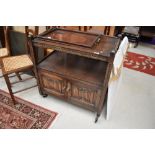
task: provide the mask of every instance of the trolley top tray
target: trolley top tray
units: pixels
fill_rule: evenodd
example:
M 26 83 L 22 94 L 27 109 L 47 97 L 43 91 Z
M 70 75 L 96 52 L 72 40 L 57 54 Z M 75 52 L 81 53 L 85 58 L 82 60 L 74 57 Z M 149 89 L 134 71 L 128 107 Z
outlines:
M 66 30 L 68 29 L 66 29 L 53 28 L 51 29 L 50 30 L 43 33 L 37 36 L 39 38 L 40 38 L 50 41 L 54 41 L 64 43 L 71 44 L 79 46 L 83 46 L 86 47 L 91 48 L 96 44 L 94 43 L 98 43 L 100 40 L 101 35 L 98 34 L 86 33 L 78 31 Z

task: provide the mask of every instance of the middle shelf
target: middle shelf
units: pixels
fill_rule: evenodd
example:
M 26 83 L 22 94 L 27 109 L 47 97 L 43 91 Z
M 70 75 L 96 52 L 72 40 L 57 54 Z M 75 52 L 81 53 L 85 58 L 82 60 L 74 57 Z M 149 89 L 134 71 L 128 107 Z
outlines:
M 107 66 L 107 62 L 104 62 L 99 60 L 91 59 L 84 57 L 79 56 L 66 53 L 57 51 L 55 51 L 51 54 L 44 60 L 39 64 L 38 65 L 38 69 L 41 69 L 68 77 L 69 78 L 77 79 L 83 81 L 88 82 L 95 85 L 102 86 L 103 86 L 104 79 Z

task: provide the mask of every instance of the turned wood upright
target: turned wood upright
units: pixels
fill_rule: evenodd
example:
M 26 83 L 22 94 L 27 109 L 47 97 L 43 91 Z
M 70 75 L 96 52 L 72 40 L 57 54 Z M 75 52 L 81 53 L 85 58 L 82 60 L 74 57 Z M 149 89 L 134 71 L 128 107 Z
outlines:
M 49 94 L 55 96 L 72 103 L 92 111 L 97 112 L 97 115 L 95 121 L 96 123 L 102 111 L 107 92 L 108 84 L 115 54 L 118 48 L 120 41 L 118 38 L 108 36 L 77 31 L 68 30 L 57 28 L 53 28 L 35 37 L 30 39 L 30 43 L 32 56 L 33 60 L 40 93 L 42 95 L 45 97 Z M 42 61 L 38 62 L 36 55 L 36 48 L 51 48 L 55 50 L 55 51 L 45 57 Z

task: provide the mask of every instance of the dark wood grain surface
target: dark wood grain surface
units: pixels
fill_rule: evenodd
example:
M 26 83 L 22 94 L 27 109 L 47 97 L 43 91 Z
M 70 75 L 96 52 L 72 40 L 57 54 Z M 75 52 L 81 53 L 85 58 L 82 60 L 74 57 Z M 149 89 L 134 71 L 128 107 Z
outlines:
M 62 44 L 62 42 L 71 44 L 78 45 L 86 47 L 91 47 L 95 44 L 97 40 L 100 36 L 101 35 L 95 34 L 91 34 L 87 33 L 87 34 L 82 32 L 80 33 L 75 31 L 64 29 L 53 29 L 53 32 L 52 30 L 44 34 L 39 36 L 39 37 L 47 40 L 61 42 Z
M 107 68 L 107 62 L 91 59 L 83 57 L 78 57 L 80 56 L 65 53 L 56 51 L 49 56 L 41 63 L 38 66 L 38 68 L 46 70 L 50 72 L 58 73 L 58 74 L 66 76 L 69 78 L 70 77 L 80 80 L 93 83 L 94 84 L 99 85 L 101 86 L 104 80 L 106 68 Z
M 113 52 L 115 53 L 117 51 L 117 47 L 119 44 L 119 39 L 115 37 L 105 36 L 106 35 L 101 35 L 98 41 L 91 48 L 83 46 L 79 46 L 74 44 L 67 43 L 61 42 L 61 38 L 62 34 L 57 36 L 57 40 L 59 36 L 59 42 L 51 39 L 45 38 L 44 37 L 44 36 L 49 34 L 50 36 L 50 31 L 52 31 L 52 29 L 49 31 L 45 32 L 33 40 L 34 45 L 37 46 L 49 48 L 53 48 L 57 50 L 66 51 L 69 53 L 76 54 L 78 54 L 89 57 L 90 56 L 93 58 L 97 58 L 101 59 L 103 57 L 110 57 L 110 53 Z M 76 42 L 78 42 L 78 41 L 81 42 L 81 37 L 78 37 L 82 35 L 82 39 L 83 37 L 85 40 L 84 42 L 88 44 L 91 42 L 90 36 L 93 36 L 94 38 L 94 33 L 83 32 L 77 31 L 67 30 L 71 33 L 77 33 L 73 35 L 74 37 L 72 38 L 69 37 L 71 36 L 69 35 L 65 35 L 66 42 L 69 40 L 72 42 L 76 43 L 75 42 L 70 40 L 71 39 L 75 40 L 75 35 L 76 37 Z M 61 30 L 63 33 L 63 29 L 57 29 L 60 30 Z M 65 30 L 64 30 L 65 33 L 67 31 Z
M 31 52 L 33 56 L 34 65 L 37 79 L 39 87 L 39 93 L 45 97 L 49 94 L 55 96 L 89 110 L 94 111 L 97 113 L 95 121 L 96 123 L 102 111 L 103 107 L 106 97 L 108 86 L 108 84 L 113 64 L 114 57 L 117 50 L 119 46 L 120 39 L 103 35 L 99 35 L 85 32 L 67 30 L 68 35 L 66 35 L 66 30 L 60 29 L 56 30 L 61 30 L 61 34 L 54 34 L 57 36 L 51 36 L 52 29 L 49 30 L 34 38 L 31 38 L 30 42 L 31 48 Z M 38 63 L 36 56 L 35 48 L 53 48 L 55 51 Z M 99 36 L 97 42 L 93 37 Z M 84 46 L 85 43 L 89 46 Z M 49 36 L 51 38 L 45 38 Z

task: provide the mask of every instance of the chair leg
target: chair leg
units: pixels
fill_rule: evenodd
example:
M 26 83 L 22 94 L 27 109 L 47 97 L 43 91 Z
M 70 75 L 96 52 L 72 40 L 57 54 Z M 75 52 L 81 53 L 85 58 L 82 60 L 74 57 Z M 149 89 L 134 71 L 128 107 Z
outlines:
M 12 100 L 14 104 L 16 103 L 15 100 L 12 90 L 11 85 L 9 78 L 7 74 L 5 74 L 4 77 L 5 80 L 10 94 Z
M 0 77 L 1 79 L 3 76 L 3 74 L 1 74 Z M 1 69 L 1 64 L 0 66 L 0 71 Z
M 20 82 L 22 79 L 19 73 L 15 72 L 17 73 L 15 73 L 19 80 Z
M 136 48 L 138 46 L 139 40 L 137 38 L 135 44 L 134 48 Z

